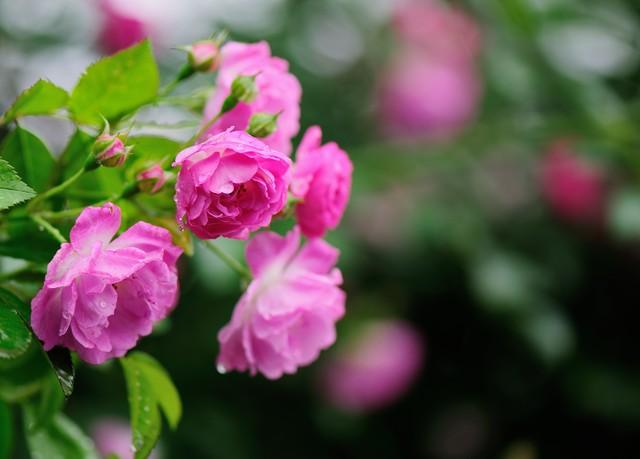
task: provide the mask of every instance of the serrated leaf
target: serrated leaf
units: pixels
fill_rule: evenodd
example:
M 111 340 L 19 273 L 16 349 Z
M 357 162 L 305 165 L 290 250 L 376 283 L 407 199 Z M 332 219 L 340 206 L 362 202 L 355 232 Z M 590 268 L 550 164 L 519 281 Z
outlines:
M 65 106 L 69 98 L 69 96 L 65 90 L 46 80 L 41 79 L 19 95 L 3 116 L 4 121 L 8 122 L 22 116 L 45 115 L 54 113 Z
M 47 352 L 46 355 L 49 361 L 64 395 L 65 397 L 69 397 L 73 391 L 75 376 L 75 371 L 69 350 L 61 347 L 55 347 Z
M 136 451 L 135 455 L 136 459 L 144 459 L 149 455 L 159 438 L 161 427 L 160 408 L 164 414 L 170 426 L 175 429 L 180 419 L 182 408 L 178 393 L 169 376 L 157 361 L 148 355 L 141 352 L 133 352 L 127 357 L 120 359 L 124 372 L 128 390 L 133 440 L 133 445 Z
M 55 164 L 55 161 L 45 144 L 35 135 L 27 130 L 19 126 L 7 136 L 0 152 L 1 156 L 13 166 L 21 178 L 31 187 L 38 192 L 44 191 L 48 185 L 51 174 Z
M 0 159 L 0 210 L 4 210 L 14 205 L 19 204 L 34 197 L 36 195 L 35 191 L 22 181 L 11 165 L 3 159 Z
M 141 106 L 153 101 L 157 96 L 159 85 L 159 74 L 150 43 L 146 40 L 139 44 L 108 57 L 103 58 L 90 66 L 80 79 L 73 91 L 69 103 L 69 108 L 75 119 L 79 122 L 98 126 L 102 124 L 102 117 L 111 120 L 115 120 L 134 111 Z
M 100 459 L 93 443 L 77 425 L 61 413 L 56 414 L 50 422 L 41 428 L 33 429 L 35 415 L 35 408 L 27 405 L 24 410 L 25 433 L 30 454 L 33 459 Z

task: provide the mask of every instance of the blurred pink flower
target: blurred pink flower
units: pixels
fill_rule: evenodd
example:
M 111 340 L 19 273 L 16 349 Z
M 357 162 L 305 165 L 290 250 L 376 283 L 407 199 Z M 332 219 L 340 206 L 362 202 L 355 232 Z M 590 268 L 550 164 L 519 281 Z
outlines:
M 200 239 L 213 239 L 221 236 L 246 240 L 250 232 L 269 225 L 273 216 L 281 211 L 286 202 L 290 178 L 291 161 L 288 157 L 270 148 L 259 140 L 242 131 L 228 129 L 180 152 L 172 166 L 180 166 L 177 181 L 175 199 L 177 210 L 176 218 L 180 224 L 186 226 Z
M 308 365 L 317 358 L 321 350 L 330 347 L 336 339 L 335 322 L 344 315 L 346 294 L 338 287 L 342 282 L 341 272 L 335 266 L 339 251 L 321 239 L 312 239 L 300 249 L 300 230 L 296 227 L 284 237 L 272 232 L 260 232 L 249 243 L 246 250 L 247 261 L 254 279 L 236 306 L 231 321 L 219 332 L 220 352 L 218 358 L 218 367 L 222 372 L 231 370 L 259 372 L 270 379 L 277 379 L 285 373 L 291 374 L 296 372 L 298 367 Z
M 138 183 L 138 187 L 143 191 L 152 194 L 157 193 L 164 185 L 170 176 L 159 164 L 155 164 L 141 171 L 135 176 Z
M 572 150 L 570 141 L 558 141 L 550 147 L 543 159 L 541 167 L 541 181 L 542 193 L 554 211 L 560 216 L 569 220 L 585 223 L 598 223 L 603 216 L 605 205 L 605 180 L 604 171 L 595 164 L 581 157 Z
M 70 233 L 70 243 L 63 243 L 48 266 L 44 285 L 32 301 L 31 324 L 36 335 L 43 341 L 46 351 L 57 345 L 76 351 L 81 359 L 93 364 L 100 364 L 111 358 L 120 357 L 136 345 L 139 337 L 150 334 L 154 323 L 166 317 L 176 304 L 178 293 L 178 280 L 176 262 L 182 251 L 172 243 L 171 235 L 166 229 L 143 222 L 138 222 L 112 241 L 121 224 L 121 211 L 115 204 L 108 203 L 100 207 L 87 207 L 78 217 Z
M 93 425 L 91 432 L 91 436 L 98 452 L 103 457 L 107 457 L 115 453 L 120 459 L 134 459 L 134 454 L 132 444 L 132 434 L 130 426 L 126 421 L 114 418 L 104 418 Z M 150 455 L 148 459 L 157 459 L 159 456 L 156 447 Z
M 461 10 L 430 1 L 412 1 L 398 8 L 394 21 L 394 28 L 398 40 L 399 50 L 380 77 L 377 106 L 379 121 L 383 132 L 398 139 L 415 138 L 441 139 L 455 134 L 474 117 L 481 93 L 481 84 L 475 62 L 481 46 L 481 33 L 475 21 Z
M 426 59 L 422 53 L 408 52 L 396 58 L 389 69 L 383 74 L 379 94 L 379 112 L 383 131 L 389 135 L 400 138 L 403 136 L 441 138 L 454 134 L 460 129 L 474 116 L 480 93 L 480 86 L 474 69 L 466 64 Z
M 368 323 L 353 340 L 337 352 L 324 368 L 322 375 L 322 388 L 328 400 L 345 411 L 362 412 L 381 408 L 394 402 L 407 392 L 422 368 L 424 356 L 424 343 L 419 333 L 408 323 L 395 320 L 382 320 Z
M 98 43 L 101 49 L 107 54 L 111 54 L 131 46 L 140 41 L 146 38 L 151 34 L 150 29 L 150 25 L 140 17 L 135 16 L 129 11 L 125 11 L 118 7 L 118 3 L 113 0 L 99 0 L 102 19 L 98 39 Z
M 291 139 L 299 132 L 300 102 L 302 90 L 300 84 L 295 76 L 288 72 L 288 61 L 271 55 L 269 44 L 264 41 L 252 44 L 228 42 L 221 49 L 221 59 L 215 93 L 206 106 L 204 112 L 204 123 L 214 117 L 220 110 L 224 101 L 230 93 L 233 80 L 239 76 L 256 76 L 255 82 L 258 92 L 254 100 L 248 103 L 240 102 L 231 110 L 220 117 L 207 132 L 205 136 L 221 132 L 231 127 L 240 130 L 245 130 L 252 115 L 260 112 L 274 115 L 280 113 L 277 120 L 277 127 L 274 133 L 262 139 L 269 146 L 287 155 L 291 153 Z
M 318 126 L 312 126 L 306 132 L 297 150 L 291 189 L 293 195 L 303 200 L 296 207 L 297 220 L 303 233 L 309 237 L 322 237 L 328 229 L 334 229 L 338 224 L 345 210 L 349 199 L 353 166 L 347 154 L 336 143 L 332 142 L 322 145 L 322 132 Z

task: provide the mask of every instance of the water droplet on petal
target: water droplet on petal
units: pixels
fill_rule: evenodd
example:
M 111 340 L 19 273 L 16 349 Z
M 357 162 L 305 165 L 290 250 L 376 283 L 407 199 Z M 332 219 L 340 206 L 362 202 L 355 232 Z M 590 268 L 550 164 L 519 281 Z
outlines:
M 218 364 L 217 366 L 217 370 L 220 374 L 224 374 L 228 371 L 227 370 L 222 364 Z

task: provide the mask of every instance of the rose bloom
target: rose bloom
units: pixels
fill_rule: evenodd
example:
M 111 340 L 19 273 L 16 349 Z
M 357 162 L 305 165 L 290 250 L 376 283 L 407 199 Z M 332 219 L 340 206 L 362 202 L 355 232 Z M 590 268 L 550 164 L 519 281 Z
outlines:
M 221 59 L 215 93 L 206 106 L 204 112 L 204 123 L 218 114 L 224 101 L 230 93 L 233 80 L 239 76 L 256 76 L 255 82 L 258 92 L 254 100 L 248 103 L 240 102 L 231 110 L 220 117 L 207 132 L 205 136 L 218 133 L 232 127 L 238 130 L 246 130 L 252 114 L 260 112 L 279 115 L 275 132 L 262 139 L 269 146 L 287 155 L 291 153 L 291 140 L 299 131 L 301 87 L 296 77 L 288 72 L 288 62 L 283 59 L 271 56 L 270 46 L 265 41 L 252 44 L 228 42 L 221 49 Z
M 117 5 L 119 2 L 112 0 L 100 0 L 100 9 L 102 13 L 102 21 L 98 39 L 99 44 L 102 50 L 109 55 L 136 44 L 150 35 L 149 26 L 142 18 L 134 15 L 130 11 L 125 11 Z
M 34 332 L 44 343 L 45 351 L 60 345 L 76 351 L 83 360 L 93 364 L 102 363 L 110 358 L 122 356 L 135 345 L 139 337 L 150 334 L 154 323 L 166 317 L 175 305 L 178 295 L 178 282 L 176 262 L 182 251 L 172 243 L 170 233 L 165 229 L 143 222 L 138 222 L 114 240 L 111 240 L 118 230 L 121 222 L 120 208 L 108 202 L 101 207 L 88 207 L 80 215 L 71 230 L 69 243 L 64 243 L 49 264 L 43 287 L 33 299 L 31 321 Z
M 312 239 L 300 249 L 300 230 L 296 227 L 284 237 L 272 232 L 259 233 L 249 243 L 246 250 L 247 261 L 254 278 L 236 306 L 231 321 L 219 333 L 220 351 L 217 363 L 220 371 L 236 370 L 241 371 L 249 370 L 251 374 L 259 372 L 270 379 L 280 378 L 284 373 L 295 373 L 298 367 L 308 365 L 317 358 L 321 350 L 331 346 L 336 339 L 335 322 L 344 315 L 346 294 L 338 287 L 342 282 L 341 272 L 335 267 L 339 252 L 321 239 Z
M 422 53 L 408 52 L 399 56 L 382 76 L 378 97 L 380 122 L 383 130 L 389 135 L 400 138 L 407 135 L 413 138 L 418 137 L 443 138 L 457 133 L 474 116 L 480 93 L 480 84 L 474 69 L 471 65 L 429 60 Z
M 421 336 L 409 323 L 395 320 L 381 320 L 367 323 L 356 337 L 335 355 L 323 369 L 321 387 L 328 400 L 341 409 L 352 412 L 363 412 L 381 408 L 394 402 L 409 390 L 422 368 L 424 356 L 424 344 Z
M 604 172 L 595 164 L 577 155 L 571 148 L 570 141 L 559 141 L 552 145 L 543 160 L 541 168 L 541 185 L 543 195 L 551 207 L 557 214 L 565 219 L 585 223 L 596 223 L 601 220 L 604 213 L 605 203 L 605 181 Z
M 349 199 L 353 166 L 347 154 L 334 142 L 321 145 L 322 132 L 318 126 L 313 126 L 307 130 L 299 146 L 297 151 L 291 189 L 293 195 L 301 199 L 301 203 L 296 206 L 296 216 L 302 232 L 309 237 L 322 237 L 327 230 L 335 228 L 341 219 Z
M 282 210 L 286 202 L 290 175 L 291 162 L 289 158 L 270 148 L 262 142 L 242 131 L 227 130 L 179 153 L 173 165 L 181 167 L 177 180 L 175 200 L 177 207 L 177 219 L 180 224 L 186 226 L 199 238 L 210 239 L 221 236 L 245 240 L 250 232 L 269 225 L 273 216 Z
M 105 418 L 96 423 L 91 430 L 91 436 L 94 442 L 97 452 L 103 457 L 107 457 L 116 453 L 119 459 L 134 459 L 134 454 L 132 448 L 132 435 L 130 426 L 125 420 Z M 149 456 L 149 459 L 156 459 L 160 456 L 156 447 Z

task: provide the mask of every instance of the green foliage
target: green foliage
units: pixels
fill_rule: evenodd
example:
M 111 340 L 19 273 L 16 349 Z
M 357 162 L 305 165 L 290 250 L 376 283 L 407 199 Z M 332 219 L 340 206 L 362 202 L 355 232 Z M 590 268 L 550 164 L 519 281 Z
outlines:
M 8 405 L 0 400 L 0 459 L 9 459 L 10 457 L 12 444 L 13 428 L 12 424 L 11 411 Z
M 26 436 L 29 449 L 33 459 L 100 459 L 92 442 L 82 431 L 79 427 L 61 413 L 56 414 L 49 423 L 43 426 L 38 426 L 36 422 L 36 408 L 30 405 L 26 405 L 23 412 Z
M 179 142 L 163 137 L 153 136 L 139 136 L 129 138 L 129 143 L 134 146 L 132 160 L 128 167 L 129 170 L 135 173 L 155 163 L 159 163 L 164 167 L 168 167 L 171 163 L 179 151 L 181 146 Z
M 182 410 L 181 402 L 177 391 L 166 372 L 155 359 L 141 352 L 134 352 L 120 360 L 123 368 L 128 389 L 132 431 L 136 459 L 147 458 L 160 437 L 161 429 L 160 409 L 163 412 L 171 428 L 175 429 L 179 422 Z
M 49 184 L 51 173 L 54 167 L 55 163 L 54 159 L 45 144 L 35 135 L 19 126 L 7 136 L 0 150 L 0 155 L 13 166 L 19 175 L 31 188 L 38 192 L 44 191 Z
M 46 80 L 40 79 L 34 85 L 21 93 L 5 113 L 2 118 L 6 123 L 22 116 L 39 115 L 45 115 L 54 113 L 65 106 L 69 98 L 69 96 L 65 90 Z
M 27 185 L 23 182 L 9 163 L 2 159 L 0 159 L 0 210 L 6 209 L 14 205 L 19 204 L 35 196 L 35 192 Z
M 69 108 L 75 120 L 80 123 L 100 126 L 103 121 L 102 116 L 110 121 L 116 120 L 134 111 L 143 105 L 155 100 L 159 87 L 159 74 L 150 43 L 146 40 L 139 44 L 108 57 L 103 58 L 89 67 L 74 88 L 69 103 Z
M 23 320 L 16 311 L 9 308 L 4 302 L 0 302 L 0 358 L 13 358 L 25 352 L 28 348 L 31 342 L 31 334 Z
M 4 234 L 0 234 L 0 255 L 12 257 L 40 263 L 48 263 L 58 249 L 60 244 L 47 233 L 38 228 L 34 222 L 27 218 L 22 209 L 15 209 L 16 217 L 23 217 L 10 220 L 6 223 Z

